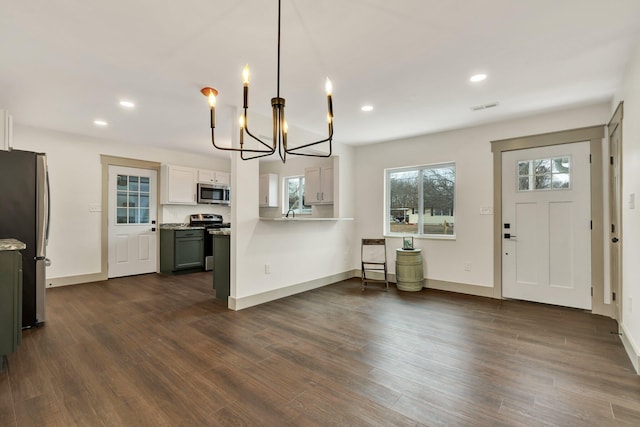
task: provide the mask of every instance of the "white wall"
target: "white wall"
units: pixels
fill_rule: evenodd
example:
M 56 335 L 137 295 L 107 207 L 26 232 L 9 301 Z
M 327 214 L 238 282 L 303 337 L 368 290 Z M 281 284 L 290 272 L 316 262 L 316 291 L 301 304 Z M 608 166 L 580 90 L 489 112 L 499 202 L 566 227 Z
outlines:
M 382 236 L 384 229 L 384 168 L 390 168 L 446 162 L 456 162 L 456 240 L 435 239 L 417 239 L 413 244 L 423 250 L 426 279 L 485 287 L 493 287 L 493 215 L 480 215 L 480 207 L 493 206 L 493 165 L 490 141 L 608 123 L 610 113 L 610 103 L 600 104 L 465 129 L 411 138 L 394 142 L 358 147 L 354 153 L 357 160 L 355 196 L 357 225 L 357 238 Z M 391 273 L 395 273 L 395 249 L 401 247 L 400 238 L 388 238 L 387 242 Z M 471 271 L 463 271 L 465 262 L 471 262 Z
M 24 126 L 14 122 L 13 148 L 47 153 L 51 188 L 51 227 L 47 255 L 53 262 L 47 270 L 47 278 L 55 278 L 100 273 L 101 265 L 101 212 L 89 212 L 89 204 L 101 205 L 102 168 L 100 154 L 224 171 L 230 171 L 230 159 L 199 155 L 144 146 L 128 144 Z M 210 212 L 222 214 L 226 220 L 230 220 L 230 209 L 226 207 L 211 207 L 200 205 L 191 207 L 177 206 L 165 206 L 161 207 L 163 222 L 185 222 L 189 213 Z
M 635 354 L 632 359 L 636 368 L 640 373 L 639 359 L 640 353 L 640 265 L 640 211 L 637 200 L 635 209 L 631 209 L 627 202 L 631 194 L 635 194 L 636 200 L 640 196 L 640 44 L 639 44 L 626 69 L 620 88 L 612 105 L 611 114 L 615 111 L 619 101 L 624 101 L 624 111 L 622 139 L 622 234 L 622 304 L 623 310 L 622 331 Z
M 239 191 L 234 196 L 232 216 L 238 225 L 232 234 L 232 250 L 236 255 L 235 265 L 232 264 L 231 307 L 241 308 L 325 284 L 327 278 L 349 272 L 353 269 L 352 256 L 358 246 L 353 244 L 354 221 L 296 222 L 283 222 L 263 221 L 258 219 L 258 176 L 260 171 L 257 162 L 243 162 L 234 158 L 232 162 L 234 188 Z M 340 157 L 338 176 L 340 180 L 340 187 L 341 212 L 353 212 L 353 184 L 350 171 L 354 169 L 352 147 L 336 146 L 333 152 Z M 291 158 L 283 168 L 276 164 L 264 163 L 263 172 L 276 171 L 281 174 L 299 170 L 306 162 Z M 265 265 L 269 265 L 270 273 L 265 273 Z

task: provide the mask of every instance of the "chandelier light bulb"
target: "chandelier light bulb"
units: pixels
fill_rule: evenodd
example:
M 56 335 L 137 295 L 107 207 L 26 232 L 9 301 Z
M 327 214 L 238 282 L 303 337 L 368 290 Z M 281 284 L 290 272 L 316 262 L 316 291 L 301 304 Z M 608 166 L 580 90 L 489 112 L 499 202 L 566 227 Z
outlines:
M 333 87 L 331 82 L 329 78 L 327 77 L 326 79 L 325 88 L 327 95 L 332 95 Z
M 250 76 L 249 67 L 247 63 L 244 68 L 242 73 L 243 81 L 243 82 L 246 87 L 249 83 L 250 79 Z
M 285 134 L 288 133 L 288 125 L 286 121 L 284 121 L 283 124 L 283 131 Z
M 245 125 L 244 115 L 240 115 L 239 119 L 239 123 L 240 129 L 244 129 Z
M 209 105 L 211 109 L 214 109 L 216 105 L 216 98 L 218 94 L 218 92 L 215 88 L 209 87 L 205 87 L 201 89 L 201 93 L 205 96 L 207 97 Z

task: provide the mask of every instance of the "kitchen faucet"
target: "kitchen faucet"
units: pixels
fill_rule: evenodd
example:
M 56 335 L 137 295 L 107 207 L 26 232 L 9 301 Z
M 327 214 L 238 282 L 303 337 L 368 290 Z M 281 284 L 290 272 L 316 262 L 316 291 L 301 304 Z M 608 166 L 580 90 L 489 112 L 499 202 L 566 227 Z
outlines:
M 289 217 L 289 213 L 292 213 L 293 217 L 292 215 L 293 220 L 295 217 L 295 211 L 293 209 L 289 209 L 286 214 L 285 218 L 288 218 Z

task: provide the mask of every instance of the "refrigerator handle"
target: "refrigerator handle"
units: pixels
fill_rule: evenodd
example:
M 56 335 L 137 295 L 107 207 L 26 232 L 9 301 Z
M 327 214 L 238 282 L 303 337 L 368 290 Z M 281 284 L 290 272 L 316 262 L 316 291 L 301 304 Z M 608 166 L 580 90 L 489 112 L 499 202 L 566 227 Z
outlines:
M 45 163 L 46 183 L 46 201 L 47 211 L 46 224 L 45 243 L 45 247 L 48 242 L 50 229 L 51 208 L 50 201 L 50 184 L 48 168 Z
M 47 175 L 47 164 L 45 155 L 40 153 L 36 155 L 37 167 L 37 185 L 36 189 L 37 193 L 36 203 L 37 217 L 37 228 L 35 258 L 42 261 L 46 255 L 47 236 L 49 221 L 49 202 L 48 197 L 49 193 Z

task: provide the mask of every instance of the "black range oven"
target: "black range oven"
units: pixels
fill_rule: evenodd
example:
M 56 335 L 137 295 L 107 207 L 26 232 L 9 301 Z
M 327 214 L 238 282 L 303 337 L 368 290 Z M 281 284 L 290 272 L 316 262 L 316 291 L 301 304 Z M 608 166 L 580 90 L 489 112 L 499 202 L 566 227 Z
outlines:
M 205 260 L 204 258 L 205 270 L 212 270 L 213 264 L 213 237 L 209 232 L 210 229 L 230 228 L 230 223 L 224 223 L 222 215 L 216 214 L 192 214 L 190 217 L 190 226 L 197 226 L 205 228 L 204 252 Z

